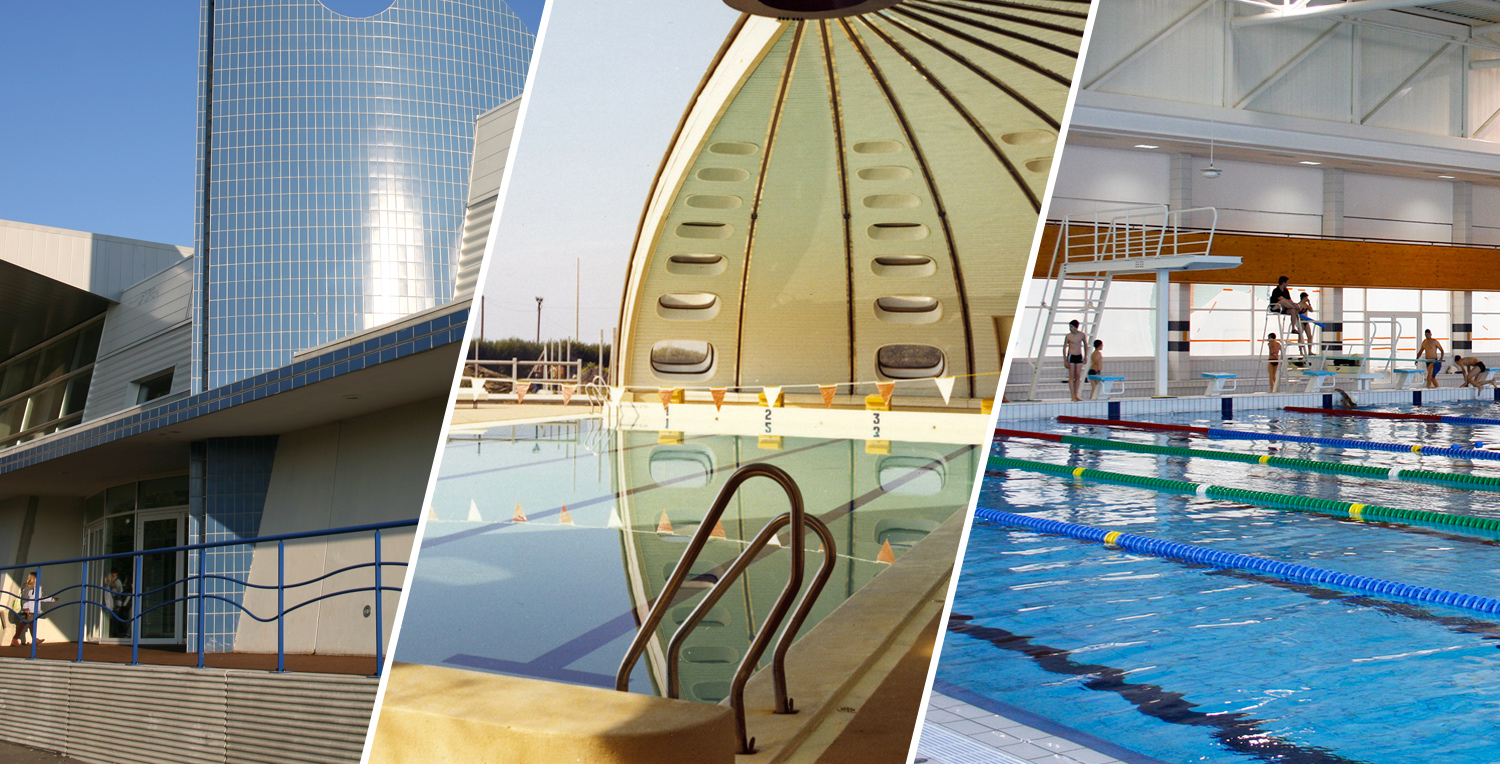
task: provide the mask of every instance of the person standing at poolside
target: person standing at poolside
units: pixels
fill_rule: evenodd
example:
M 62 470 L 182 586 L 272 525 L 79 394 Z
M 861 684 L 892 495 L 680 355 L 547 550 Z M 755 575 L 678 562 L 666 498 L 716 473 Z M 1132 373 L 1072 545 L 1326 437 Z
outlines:
M 1418 360 L 1427 362 L 1427 379 L 1426 388 L 1435 389 L 1439 387 L 1437 376 L 1441 369 L 1445 351 L 1439 342 L 1433 338 L 1431 330 L 1427 329 L 1424 333 L 1425 337 L 1418 351 Z
M 1102 351 L 1103 344 L 1102 340 L 1095 339 L 1093 343 L 1094 350 L 1091 355 L 1088 370 L 1088 374 L 1091 379 L 1091 399 L 1097 398 L 1097 392 L 1100 382 L 1098 378 L 1103 372 L 1104 355 Z
M 1267 364 L 1270 389 L 1272 393 L 1277 392 L 1279 380 L 1279 368 L 1282 352 L 1282 345 L 1275 333 L 1269 333 L 1267 338 L 1269 355 Z
M 1080 329 L 1079 321 L 1073 320 L 1069 322 L 1070 332 L 1065 337 L 1063 349 L 1068 375 L 1069 388 L 1072 401 L 1080 401 L 1081 388 L 1084 377 L 1085 349 L 1087 345 L 1087 337 Z

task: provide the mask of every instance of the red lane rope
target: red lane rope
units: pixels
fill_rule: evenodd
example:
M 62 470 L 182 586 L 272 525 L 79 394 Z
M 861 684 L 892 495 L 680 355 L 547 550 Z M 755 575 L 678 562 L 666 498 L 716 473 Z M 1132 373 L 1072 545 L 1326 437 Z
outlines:
M 1209 435 L 1209 428 L 1157 423 L 1075 417 L 1066 415 L 1056 417 L 1060 423 L 1091 425 L 1132 429 L 1168 431 L 1177 432 L 1189 432 L 1202 435 Z
M 1310 414 L 1318 414 L 1328 416 L 1346 416 L 1391 419 L 1432 421 L 1436 422 L 1445 420 L 1443 416 L 1431 414 L 1415 414 L 1387 412 L 1364 411 L 1318 408 L 1288 406 L 1283 409 L 1290 412 Z
M 1012 430 L 997 428 L 994 431 L 994 437 L 1016 438 L 1035 439 L 1057 442 L 1062 442 L 1062 435 L 1057 434 Z

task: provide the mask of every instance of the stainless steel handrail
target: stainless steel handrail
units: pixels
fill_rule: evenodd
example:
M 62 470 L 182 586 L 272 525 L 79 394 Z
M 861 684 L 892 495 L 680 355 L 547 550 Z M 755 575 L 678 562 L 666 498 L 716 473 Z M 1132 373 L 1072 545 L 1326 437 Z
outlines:
M 744 686 L 802 586 L 806 555 L 803 539 L 809 524 L 824 543 L 825 559 L 816 578 L 773 651 L 772 666 L 776 713 L 796 713 L 787 692 L 784 663 L 787 650 L 829 576 L 837 553 L 833 537 L 827 526 L 815 517 L 807 517 L 800 489 L 788 473 L 772 465 L 758 463 L 741 467 L 728 478 L 644 620 L 616 673 L 616 690 L 628 691 L 630 674 L 676 597 L 731 499 L 745 481 L 757 476 L 773 479 L 787 495 L 791 510 L 772 519 L 737 557 L 670 640 L 667 661 L 669 698 L 677 695 L 676 657 L 688 634 L 782 527 L 791 526 L 790 574 L 786 585 L 736 670 L 730 697 L 735 716 L 737 741 L 742 754 L 754 753 L 754 739 L 747 736 L 743 698 Z

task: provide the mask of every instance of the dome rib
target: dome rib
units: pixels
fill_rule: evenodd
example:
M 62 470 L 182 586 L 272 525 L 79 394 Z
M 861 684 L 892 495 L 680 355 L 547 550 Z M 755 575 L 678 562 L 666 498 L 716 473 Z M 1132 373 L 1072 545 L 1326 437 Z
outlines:
M 1036 72 L 1070 89 L 1072 85 L 1071 78 L 1064 76 L 1041 64 L 992 43 L 926 17 L 918 15 L 901 6 L 897 6 L 894 10 L 913 19 L 991 52 Z M 938 16 L 988 32 L 1020 40 L 1076 58 L 1077 54 L 1037 39 L 958 15 L 923 7 L 918 9 Z
M 940 192 L 934 179 L 919 140 L 912 129 L 908 118 L 878 63 L 874 59 L 862 37 L 855 31 L 847 19 L 838 19 L 838 23 L 862 59 L 895 116 L 919 169 L 920 174 L 935 205 L 949 255 L 960 306 L 959 314 L 962 322 L 965 346 L 965 358 L 967 373 L 965 381 L 971 398 L 974 388 L 975 358 L 972 325 L 966 288 L 953 231 Z
M 738 322 L 736 329 L 734 377 L 736 386 L 742 384 L 743 369 L 742 354 L 744 343 L 744 316 L 750 269 L 756 241 L 756 231 L 767 175 L 772 159 L 789 88 L 801 47 L 805 22 L 796 22 L 791 43 L 781 77 L 775 104 L 768 129 L 750 212 L 745 249 L 742 261 Z
M 851 191 L 848 178 L 847 143 L 844 132 L 843 115 L 835 58 L 828 21 L 818 21 L 820 38 L 823 49 L 832 120 L 834 128 L 840 190 L 846 275 L 846 304 L 847 324 L 851 351 L 848 355 L 849 381 L 856 380 L 856 355 L 851 349 L 858 347 L 857 339 L 854 300 L 855 295 L 851 198 Z
M 1060 120 L 1028 98 L 961 54 L 943 45 L 932 38 L 896 19 L 886 16 L 881 16 L 888 22 L 963 66 L 990 83 L 1034 114 L 1055 130 L 1060 129 Z
M 1022 176 L 1019 170 L 1004 153 L 985 129 L 973 115 L 941 80 L 901 45 L 867 19 L 861 19 L 862 23 L 878 36 L 912 66 L 944 99 L 963 119 L 1001 164 L 1035 210 L 1039 213 L 1041 209 L 1041 202 Z

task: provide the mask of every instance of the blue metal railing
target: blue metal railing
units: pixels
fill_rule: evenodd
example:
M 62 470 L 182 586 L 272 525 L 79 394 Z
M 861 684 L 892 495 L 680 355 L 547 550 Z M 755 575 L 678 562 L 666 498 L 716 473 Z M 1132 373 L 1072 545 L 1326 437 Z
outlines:
M 375 676 L 382 674 L 385 652 L 382 599 L 385 592 L 399 592 L 402 588 L 383 585 L 382 572 L 385 566 L 407 567 L 407 562 L 382 560 L 382 531 L 417 526 L 418 519 L 253 538 L 228 540 L 0 567 L 0 572 L 35 570 L 36 580 L 28 603 L 20 593 L 6 592 L 0 595 L 0 611 L 20 620 L 19 610 L 27 609 L 36 616 L 18 624 L 29 631 L 32 661 L 37 658 L 37 622 L 42 618 L 69 607 L 79 607 L 77 661 L 82 661 L 90 605 L 117 622 L 130 624 L 132 665 L 139 664 L 142 619 L 152 612 L 187 601 L 197 604 L 197 668 L 206 667 L 206 603 L 210 600 L 224 602 L 260 623 L 277 622 L 277 672 L 286 672 L 285 616 L 303 607 L 334 597 L 374 591 Z M 286 582 L 286 541 L 373 532 L 373 561 L 344 567 L 311 579 L 293 583 Z M 219 548 L 277 543 L 277 584 L 250 584 L 247 572 L 243 578 L 206 573 L 207 550 Z M 144 557 L 197 552 L 197 571 L 148 591 L 140 591 Z M 277 613 L 262 617 L 230 598 L 205 591 L 208 580 L 222 580 L 250 589 L 277 590 Z M 320 582 L 340 574 L 368 568 L 373 569 L 373 586 L 341 589 L 286 606 L 286 591 Z M 89 581 L 89 563 L 121 559 L 132 559 L 132 591 L 126 592 Z M 80 584 L 70 585 L 42 599 L 42 568 L 81 564 Z M 196 591 L 168 598 L 142 610 L 144 599 L 196 582 Z M 122 617 L 114 606 L 91 598 L 91 590 L 114 601 L 129 598 L 131 617 Z M 78 597 L 43 611 L 41 607 L 76 589 Z M 6 600 L 15 600 L 16 607 Z

